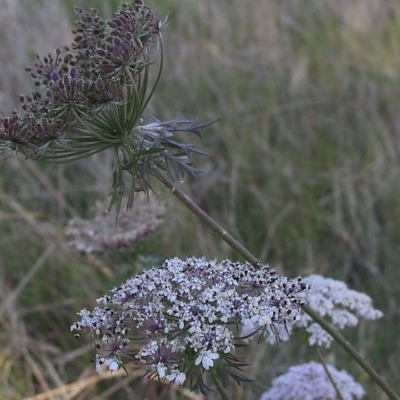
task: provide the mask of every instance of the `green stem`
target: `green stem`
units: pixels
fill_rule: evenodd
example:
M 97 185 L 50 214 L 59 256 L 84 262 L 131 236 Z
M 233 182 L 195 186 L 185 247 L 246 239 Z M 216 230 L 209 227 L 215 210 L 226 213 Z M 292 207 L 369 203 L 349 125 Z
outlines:
M 250 263 L 256 265 L 260 262 L 255 256 L 233 237 L 205 212 L 181 189 L 165 174 L 158 170 L 155 174 L 160 181 L 190 210 L 198 217 L 214 232 L 223 240 L 228 244 Z M 354 347 L 329 323 L 321 317 L 313 310 L 306 305 L 301 309 L 307 314 L 327 332 L 331 335 L 340 346 L 366 371 L 371 378 L 388 396 L 391 400 L 400 400 L 400 398 L 374 369 L 365 361 Z
M 86 129 L 88 133 L 93 135 L 95 137 L 102 142 L 105 142 L 111 145 L 119 144 L 121 140 L 118 138 L 108 137 L 104 135 L 98 133 L 95 127 L 94 127 L 89 123 L 84 120 L 74 108 L 72 108 L 72 112 L 74 116 L 81 125 Z
M 259 262 L 259 260 L 239 242 L 225 230 L 212 218 L 206 213 L 196 204 L 193 201 L 183 190 L 178 187 L 176 183 L 163 173 L 158 170 L 156 174 L 155 174 L 158 178 L 180 201 L 212 230 L 236 251 L 248 261 L 256 266 Z
M 147 106 L 149 102 L 155 91 L 155 90 L 159 83 L 162 74 L 164 63 L 164 52 L 163 41 L 162 36 L 160 31 L 159 34 L 159 42 L 158 42 L 160 50 L 160 55 L 159 70 L 152 88 L 146 100 L 143 104 L 138 115 L 141 115 L 143 111 Z
M 342 395 L 332 375 L 329 370 L 327 365 L 322 355 L 320 348 L 317 345 L 316 349 L 317 355 L 320 360 L 321 363 L 329 380 L 332 384 L 339 400 L 344 400 Z
M 359 353 L 333 326 L 320 316 L 312 309 L 306 305 L 301 309 L 323 328 L 326 332 L 330 334 L 341 347 L 364 369 L 375 383 L 380 386 L 383 391 L 387 394 L 389 398 L 395 400 L 399 400 L 400 398 L 390 387 L 383 379 L 363 357 Z

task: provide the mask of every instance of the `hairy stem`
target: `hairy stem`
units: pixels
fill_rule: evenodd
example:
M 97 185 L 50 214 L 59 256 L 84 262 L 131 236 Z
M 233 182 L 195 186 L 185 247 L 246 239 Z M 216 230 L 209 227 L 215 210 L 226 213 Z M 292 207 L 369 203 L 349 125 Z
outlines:
M 214 232 L 233 249 L 245 259 L 254 265 L 258 264 L 259 260 L 248 250 L 224 229 L 212 218 L 206 213 L 181 189 L 165 174 L 158 170 L 155 174 L 160 181 L 190 210 L 199 218 Z M 340 346 L 366 371 L 371 378 L 388 396 L 391 400 L 400 400 L 400 398 L 387 383 L 358 352 L 331 324 L 321 317 L 312 309 L 306 305 L 301 309 L 331 335 Z

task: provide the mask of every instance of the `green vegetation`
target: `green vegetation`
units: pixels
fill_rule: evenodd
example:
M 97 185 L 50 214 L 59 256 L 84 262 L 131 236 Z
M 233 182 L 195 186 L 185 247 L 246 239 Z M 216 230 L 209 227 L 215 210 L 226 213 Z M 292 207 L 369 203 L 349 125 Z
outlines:
M 398 108 L 400 92 L 400 4 L 389 0 L 338 2 L 311 0 L 301 2 L 270 0 L 259 2 L 244 0 L 156 0 L 150 2 L 162 17 L 170 11 L 169 23 L 164 32 L 166 59 L 163 77 L 150 106 L 150 113 L 164 120 L 180 115 L 201 120 L 221 119 L 209 129 L 206 139 L 198 144 L 214 157 L 199 159 L 206 174 L 183 185 L 198 203 L 257 256 L 289 276 L 314 273 L 345 281 L 351 288 L 369 294 L 385 317 L 344 332 L 349 339 L 396 390 L 400 391 L 399 293 L 400 221 L 400 118 Z M 199 256 L 236 259 L 236 255 L 163 188 L 157 188 L 160 198 L 168 204 L 163 228 L 131 252 L 98 260 L 82 256 L 67 245 L 63 230 L 71 216 L 92 216 L 95 200 L 104 201 L 110 189 L 110 158 L 102 155 L 71 165 L 54 167 L 14 158 L 0 166 L 0 399 L 114 399 L 175 398 L 156 384 L 140 381 L 141 373 L 118 377 L 98 377 L 89 361 L 92 353 L 89 346 L 76 341 L 68 329 L 81 308 L 94 306 L 92 301 L 142 267 L 172 256 Z M 8 20 L 19 22 L 16 39 L 7 41 L 8 51 L 0 50 L 3 77 L 0 84 L 0 112 L 8 112 L 18 100 L 9 96 L 22 90 L 18 73 L 25 78 L 23 68 L 39 44 L 42 52 L 54 47 L 55 36 L 26 22 L 28 14 L 35 21 L 45 21 L 62 40 L 56 46 L 68 41 L 58 24 L 61 15 L 68 15 L 74 0 L 65 0 L 65 10 L 53 6 L 47 10 L 51 0 L 42 0 L 34 9 L 22 3 L 14 9 L 11 2 L 5 2 Z M 274 348 L 254 342 L 249 349 L 257 382 L 236 390 L 237 399 L 257 399 L 273 378 L 294 363 L 317 358 L 301 337 L 294 337 L 291 343 Z M 367 399 L 386 399 L 341 350 L 334 346 L 337 367 L 346 369 L 367 389 Z M 193 393 L 178 392 L 181 398 L 201 399 Z M 25 51 L 28 57 L 20 60 L 10 56 Z M 98 6 L 95 1 L 75 1 L 81 5 Z M 2 43 L 6 43 L 7 31 L 0 28 Z M 113 9 L 115 1 L 107 3 L 106 12 Z M 54 389 L 53 397 L 39 395 Z

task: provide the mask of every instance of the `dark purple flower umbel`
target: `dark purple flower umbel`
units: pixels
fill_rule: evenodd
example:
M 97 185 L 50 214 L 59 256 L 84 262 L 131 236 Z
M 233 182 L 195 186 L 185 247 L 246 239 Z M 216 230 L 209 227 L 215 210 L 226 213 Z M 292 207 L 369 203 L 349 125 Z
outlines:
M 183 143 L 175 137 L 175 132 L 191 132 L 201 137 L 200 130 L 210 124 L 177 118 L 166 122 L 155 119 L 146 124 L 143 113 L 153 94 L 161 76 L 163 64 L 163 44 L 160 30 L 163 26 L 152 9 L 139 0 L 120 6 L 114 17 L 108 20 L 102 17 L 97 9 L 84 10 L 75 6 L 78 17 L 77 26 L 73 31 L 74 37 L 72 45 L 62 47 L 42 58 L 37 56 L 33 67 L 28 69 L 33 79 L 34 89 L 31 94 L 21 96 L 22 108 L 26 114 L 14 113 L 10 116 L 0 116 L 0 157 L 6 158 L 14 153 L 20 153 L 27 158 L 50 162 L 63 163 L 74 161 L 108 149 L 114 149 L 110 209 L 114 204 L 118 215 L 123 197 L 127 196 L 127 207 L 131 208 L 135 193 L 142 191 L 148 194 L 150 189 L 149 176 L 159 177 L 159 169 L 180 180 L 186 174 L 196 175 L 201 171 L 191 166 L 192 153 L 206 154 L 190 144 Z M 153 61 L 153 52 L 158 52 L 157 62 Z M 126 183 L 127 176 L 131 182 Z

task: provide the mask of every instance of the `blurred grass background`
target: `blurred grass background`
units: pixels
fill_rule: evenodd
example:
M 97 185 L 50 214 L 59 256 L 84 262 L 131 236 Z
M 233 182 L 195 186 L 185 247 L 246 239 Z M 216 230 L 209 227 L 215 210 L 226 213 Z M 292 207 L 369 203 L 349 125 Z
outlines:
M 360 0 L 331 2 L 326 0 L 267 0 L 260 2 L 245 0 L 149 0 L 162 18 L 169 13 L 169 24 L 164 32 L 166 60 L 163 78 L 147 112 L 163 120 L 180 115 L 201 120 L 221 119 L 209 129 L 200 145 L 213 156 L 197 160 L 206 173 L 196 181 L 187 180 L 184 185 L 196 202 L 261 259 L 288 275 L 317 273 L 347 282 L 353 289 L 368 293 L 385 315 L 383 319 L 346 332 L 348 338 L 374 366 L 400 392 L 399 290 L 400 226 L 400 3 L 393 0 Z M 92 353 L 87 343 L 75 340 L 68 329 L 80 308 L 93 306 L 96 298 L 141 268 L 172 256 L 237 257 L 160 186 L 157 193 L 168 204 L 164 227 L 132 250 L 102 260 L 103 269 L 67 246 L 63 230 L 70 217 L 92 215 L 95 202 L 106 198 L 110 183 L 109 156 L 104 154 L 83 162 L 55 167 L 13 158 L 0 166 L 0 399 L 159 399 L 199 398 L 187 392 L 165 392 L 133 370 L 129 376 L 97 377 L 90 362 Z M 7 113 L 18 106 L 18 93 L 29 91 L 29 75 L 23 71 L 36 52 L 43 54 L 71 41 L 70 28 L 74 18 L 72 5 L 95 6 L 110 16 L 119 1 L 59 0 L 0 0 L 0 113 Z M 250 348 L 251 373 L 258 378 L 256 383 L 232 389 L 232 399 L 258 399 L 273 377 L 285 371 L 289 365 L 316 358 L 301 337 L 275 349 L 255 343 Z M 386 398 L 338 347 L 325 354 L 330 362 L 349 371 L 367 389 L 367 400 Z

